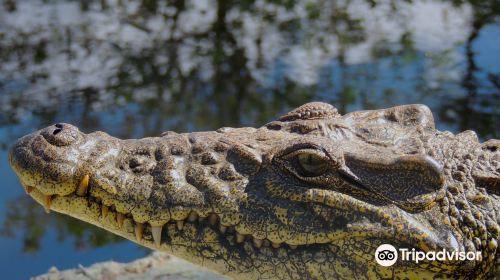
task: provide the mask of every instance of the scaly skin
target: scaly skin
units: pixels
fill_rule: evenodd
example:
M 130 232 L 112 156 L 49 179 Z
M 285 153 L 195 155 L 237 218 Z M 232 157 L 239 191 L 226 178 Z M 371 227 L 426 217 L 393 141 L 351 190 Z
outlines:
M 493 278 L 498 272 L 499 254 L 497 249 L 500 217 L 499 180 L 500 140 L 489 140 L 481 145 L 473 131 L 467 131 L 456 135 L 435 130 L 431 111 L 423 105 L 404 105 L 383 110 L 355 112 L 342 116 L 331 105 L 316 102 L 306 104 L 260 128 L 222 128 L 216 131 L 179 134 L 167 131 L 161 137 L 121 140 L 100 132 L 85 134 L 70 124 L 57 124 L 20 138 L 9 153 L 10 163 L 29 194 L 46 208 L 81 219 L 150 248 L 167 252 L 238 279 L 430 279 L 434 277 L 470 279 Z M 379 266 L 374 260 L 375 249 L 382 243 L 419 250 L 480 251 L 482 258 L 477 260 L 422 261 L 418 263 L 398 260 L 392 267 Z

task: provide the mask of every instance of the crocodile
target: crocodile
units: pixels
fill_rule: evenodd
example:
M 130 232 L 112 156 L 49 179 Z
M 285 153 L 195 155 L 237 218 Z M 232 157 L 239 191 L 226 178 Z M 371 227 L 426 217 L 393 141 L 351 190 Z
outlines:
M 87 134 L 70 124 L 58 123 L 20 138 L 9 151 L 9 162 L 27 193 L 46 209 L 66 214 L 97 226 L 146 247 L 175 255 L 233 278 L 246 279 L 484 279 L 498 277 L 500 268 L 498 244 L 500 213 L 500 140 L 493 139 L 480 143 L 475 132 L 467 131 L 456 134 L 436 130 L 432 113 L 427 106 L 415 104 L 340 114 L 334 106 L 319 101 L 303 105 L 260 127 L 222 128 L 215 131 L 185 133 L 165 132 L 158 137 L 122 140 L 99 131 Z M 377 248 L 382 244 L 393 245 L 399 257 L 391 267 L 376 263 Z M 432 258 L 431 252 L 452 252 L 461 257 Z M 425 254 L 430 258 L 419 261 L 415 254 Z

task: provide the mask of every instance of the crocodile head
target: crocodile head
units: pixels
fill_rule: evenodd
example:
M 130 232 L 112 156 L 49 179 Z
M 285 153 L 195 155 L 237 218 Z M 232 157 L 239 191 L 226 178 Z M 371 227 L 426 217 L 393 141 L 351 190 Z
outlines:
M 20 138 L 9 152 L 9 161 L 27 192 L 46 208 L 84 220 L 149 248 L 165 251 L 226 274 L 244 279 L 338 279 L 402 277 L 461 276 L 488 277 L 495 269 L 500 207 L 498 197 L 498 150 L 491 148 L 499 142 L 479 143 L 473 131 L 457 135 L 436 131 L 430 110 L 422 105 L 404 105 L 383 110 L 355 112 L 342 116 L 331 105 L 316 102 L 306 104 L 259 128 L 222 128 L 216 131 L 179 134 L 170 131 L 153 138 L 121 140 L 100 132 L 86 134 L 69 124 L 57 124 Z M 398 248 L 414 248 L 420 251 L 481 251 L 480 259 L 409 262 L 399 261 L 392 267 L 382 267 L 373 260 L 377 247 L 386 242 Z

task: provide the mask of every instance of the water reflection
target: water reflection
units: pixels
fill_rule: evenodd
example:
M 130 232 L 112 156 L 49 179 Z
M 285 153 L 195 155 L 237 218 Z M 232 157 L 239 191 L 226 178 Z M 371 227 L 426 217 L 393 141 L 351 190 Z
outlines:
M 7 213 L 2 227 L 0 230 L 0 235 L 12 238 L 21 236 L 24 238 L 23 243 L 23 252 L 32 253 L 38 251 L 41 246 L 41 240 L 49 227 L 56 229 L 58 241 L 63 241 L 70 236 L 74 243 L 75 250 L 83 250 L 92 247 L 99 247 L 108 244 L 123 241 L 120 237 L 110 234 L 99 228 L 91 226 L 85 223 L 61 214 L 56 214 L 52 213 L 49 217 L 43 209 L 35 205 L 36 203 L 29 196 L 25 196 L 7 203 Z
M 293 107 L 312 100 L 323 100 L 336 105 L 341 112 L 390 106 L 405 103 L 426 103 L 435 113 L 439 128 L 455 131 L 474 129 L 484 139 L 498 136 L 500 84 L 499 69 L 478 64 L 475 57 L 479 48 L 493 43 L 477 43 L 485 27 L 498 30 L 499 3 L 495 1 L 320 1 L 158 1 L 154 0 L 44 1 L 20 1 L 4 0 L 0 8 L 0 142 L 4 149 L 16 138 L 37 128 L 59 121 L 73 122 L 85 131 L 103 130 L 120 137 L 138 137 L 156 135 L 165 130 L 186 131 L 212 129 L 222 126 L 260 125 Z M 54 215 L 47 224 L 42 208 L 26 197 L 8 202 L 2 233 L 6 236 L 23 236 L 25 251 L 37 251 L 48 224 L 56 227 L 60 238 L 73 236 L 76 247 L 97 246 L 119 241 L 116 237 L 70 218 Z M 491 52 L 487 57 L 500 63 L 500 54 Z

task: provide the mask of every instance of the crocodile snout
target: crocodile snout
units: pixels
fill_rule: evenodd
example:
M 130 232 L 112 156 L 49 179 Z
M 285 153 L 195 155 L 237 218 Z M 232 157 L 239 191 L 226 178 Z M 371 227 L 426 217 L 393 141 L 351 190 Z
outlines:
M 78 159 L 81 153 L 77 148 L 84 138 L 84 134 L 79 131 L 75 126 L 63 123 L 57 123 L 18 139 L 9 152 L 9 162 L 11 166 L 16 173 L 27 192 L 36 189 L 45 195 L 66 195 L 75 191 L 77 184 L 75 177 Z

